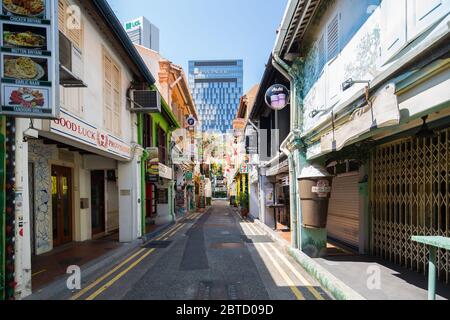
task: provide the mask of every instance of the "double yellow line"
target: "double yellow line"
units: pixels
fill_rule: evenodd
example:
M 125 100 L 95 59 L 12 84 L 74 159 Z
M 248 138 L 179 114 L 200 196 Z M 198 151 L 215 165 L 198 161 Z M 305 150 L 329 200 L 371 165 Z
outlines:
M 271 249 L 276 255 L 279 259 L 279 261 L 282 261 L 295 276 L 307 289 L 314 297 L 317 300 L 324 300 L 323 296 L 321 295 L 307 279 L 300 274 L 300 273 L 274 245 L 270 243 L 268 245 Z M 295 296 L 297 300 L 305 300 L 305 297 L 294 283 L 290 277 L 281 266 L 279 262 L 275 259 L 264 244 L 259 244 L 260 249 L 261 248 L 277 270 L 285 282 L 289 287 Z M 245 225 L 248 229 L 252 235 L 261 235 L 256 227 L 250 223 L 246 223 Z
M 138 258 L 132 263 L 125 269 L 119 273 L 96 291 L 87 297 L 85 300 L 93 300 L 109 288 L 120 279 L 139 264 L 146 258 L 156 250 L 154 249 L 150 249 L 142 248 L 122 262 L 114 268 L 108 272 L 97 279 L 88 286 L 78 292 L 69 299 L 72 300 L 77 300 L 89 292 L 118 271 L 134 259 Z M 167 231 L 154 240 L 158 241 L 161 240 L 165 241 L 173 236 L 185 226 L 182 222 L 188 219 L 197 219 L 203 213 L 195 213 L 188 216 L 179 224 L 171 228 Z

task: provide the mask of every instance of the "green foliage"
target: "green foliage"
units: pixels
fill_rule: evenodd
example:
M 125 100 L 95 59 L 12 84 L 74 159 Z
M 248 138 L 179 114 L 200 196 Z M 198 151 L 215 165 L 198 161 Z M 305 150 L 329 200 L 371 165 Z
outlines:
M 239 197 L 238 201 L 241 208 L 245 209 L 249 209 L 249 196 L 247 192 L 242 192 L 239 196 Z

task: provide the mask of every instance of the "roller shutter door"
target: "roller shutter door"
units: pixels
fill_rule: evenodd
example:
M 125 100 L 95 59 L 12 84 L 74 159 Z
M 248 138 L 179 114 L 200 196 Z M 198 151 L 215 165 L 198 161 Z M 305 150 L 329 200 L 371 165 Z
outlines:
M 329 214 L 327 228 L 329 237 L 337 240 L 356 248 L 359 248 L 359 225 L 360 221 L 359 198 L 359 173 L 355 173 L 338 176 L 333 180 L 332 192 L 329 207 Z

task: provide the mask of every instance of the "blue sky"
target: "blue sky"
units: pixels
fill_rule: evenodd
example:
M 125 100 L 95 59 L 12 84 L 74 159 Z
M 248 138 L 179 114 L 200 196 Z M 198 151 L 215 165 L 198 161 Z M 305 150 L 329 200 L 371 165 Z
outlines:
M 274 44 L 277 29 L 280 25 L 287 2 L 287 0 L 129 0 L 109 0 L 112 7 L 122 22 L 141 16 L 145 16 L 160 29 L 160 48 L 162 55 L 173 62 L 182 66 L 187 73 L 187 60 L 204 59 L 244 59 L 244 83 L 246 91 L 260 81 L 267 61 Z

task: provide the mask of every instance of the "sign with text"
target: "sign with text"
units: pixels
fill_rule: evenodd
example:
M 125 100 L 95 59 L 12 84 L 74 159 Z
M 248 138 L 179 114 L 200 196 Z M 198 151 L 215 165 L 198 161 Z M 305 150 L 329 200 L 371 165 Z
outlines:
M 99 129 L 95 126 L 79 118 L 72 115 L 61 108 L 60 119 L 52 120 L 50 124 L 50 132 L 51 132 L 75 141 L 111 154 L 127 160 L 131 159 L 131 146 L 118 138 Z
M 284 109 L 289 103 L 290 91 L 284 86 L 280 84 L 277 84 L 272 86 L 267 90 L 266 95 L 265 97 L 267 106 L 276 111 Z
M 59 99 L 59 63 L 56 58 L 58 28 L 57 5 L 57 0 L 1 0 L 0 29 L 0 52 L 1 87 L 0 92 L 1 114 L 21 118 L 42 118 L 53 119 L 58 116 L 59 110 L 57 103 Z
M 159 176 L 159 149 L 156 147 L 151 147 L 146 149 L 146 150 L 148 154 L 148 159 L 146 163 L 147 168 L 146 177 L 147 182 L 154 183 L 158 182 Z

